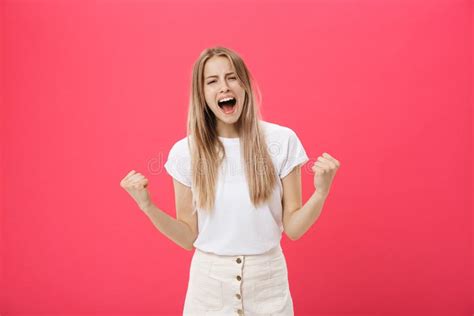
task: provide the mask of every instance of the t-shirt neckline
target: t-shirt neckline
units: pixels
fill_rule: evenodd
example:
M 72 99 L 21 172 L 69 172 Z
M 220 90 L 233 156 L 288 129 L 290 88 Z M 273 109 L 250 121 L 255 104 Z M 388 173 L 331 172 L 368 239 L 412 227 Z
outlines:
M 231 138 L 218 136 L 218 138 L 223 142 L 221 143 L 228 144 L 235 144 L 240 143 L 240 137 L 235 138 Z

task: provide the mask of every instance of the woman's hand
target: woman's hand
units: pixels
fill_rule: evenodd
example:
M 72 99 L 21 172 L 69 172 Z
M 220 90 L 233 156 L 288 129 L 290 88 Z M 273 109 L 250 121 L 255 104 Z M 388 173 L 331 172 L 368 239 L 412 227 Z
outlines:
M 317 161 L 313 164 L 312 169 L 315 173 L 314 180 L 314 185 L 317 193 L 324 197 L 328 196 L 332 182 L 337 171 L 340 166 L 339 161 L 334 158 L 327 153 L 323 153 L 323 156 L 318 157 Z
M 143 210 L 152 204 L 149 193 L 147 188 L 148 184 L 148 179 L 143 176 L 143 175 L 132 170 L 121 180 L 120 185 L 123 188 L 128 192 L 139 206 L 141 210 Z

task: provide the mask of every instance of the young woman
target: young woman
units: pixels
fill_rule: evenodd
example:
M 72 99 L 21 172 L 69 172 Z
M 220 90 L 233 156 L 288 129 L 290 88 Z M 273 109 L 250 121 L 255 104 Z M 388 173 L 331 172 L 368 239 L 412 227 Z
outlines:
M 338 161 L 326 153 L 315 162 L 312 169 L 315 173 L 315 191 L 309 200 L 302 207 L 301 188 L 301 165 L 309 160 L 300 140 L 292 129 L 262 120 L 254 94 L 254 82 L 242 58 L 233 50 L 222 47 L 214 47 L 203 51 L 193 67 L 187 136 L 176 142 L 170 151 L 164 167 L 173 178 L 176 206 L 177 220 L 156 207 L 150 199 L 147 188 L 148 180 L 141 174 L 133 170 L 122 179 L 121 184 L 162 233 L 179 245 L 188 250 L 195 249 L 191 263 L 188 286 L 182 315 L 294 315 L 293 302 L 289 287 L 286 261 L 280 243 L 283 230 L 292 241 L 300 238 L 318 218 L 335 174 L 340 165 Z

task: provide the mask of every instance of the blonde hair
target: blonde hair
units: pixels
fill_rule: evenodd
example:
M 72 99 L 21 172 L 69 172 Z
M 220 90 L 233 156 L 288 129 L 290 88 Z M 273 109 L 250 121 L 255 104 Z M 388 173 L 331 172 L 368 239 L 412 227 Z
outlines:
M 250 199 L 255 207 L 264 202 L 271 197 L 276 181 L 276 172 L 269 154 L 263 133 L 259 122 L 261 118 L 259 107 L 255 99 L 253 89 L 255 83 L 249 71 L 241 57 L 231 49 L 219 46 L 208 48 L 203 51 L 193 66 L 187 126 L 188 144 L 191 155 L 191 170 L 193 186 L 193 198 L 197 207 L 210 211 L 214 208 L 216 188 L 216 181 L 219 174 L 219 168 L 225 156 L 225 149 L 221 141 L 218 137 L 216 128 L 217 118 L 206 103 L 204 93 L 204 68 L 207 61 L 214 56 L 226 56 L 234 67 L 238 78 L 245 91 L 245 99 L 239 120 L 235 123 L 239 134 L 241 150 L 245 164 L 245 174 L 249 188 Z M 257 87 L 258 95 L 261 102 L 261 94 Z

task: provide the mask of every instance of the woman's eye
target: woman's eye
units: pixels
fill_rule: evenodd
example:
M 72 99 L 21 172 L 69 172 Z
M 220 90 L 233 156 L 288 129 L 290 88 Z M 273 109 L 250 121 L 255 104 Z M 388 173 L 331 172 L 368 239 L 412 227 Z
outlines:
M 214 80 L 210 81 L 209 80 L 208 84 L 214 83 L 216 81 Z M 229 79 L 233 79 L 235 80 L 238 78 L 234 77 L 229 77 Z

